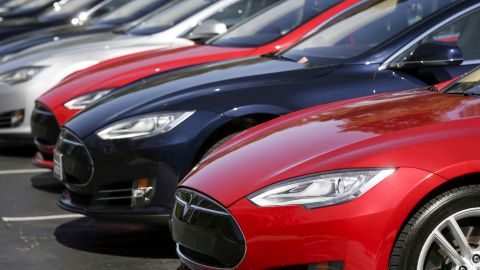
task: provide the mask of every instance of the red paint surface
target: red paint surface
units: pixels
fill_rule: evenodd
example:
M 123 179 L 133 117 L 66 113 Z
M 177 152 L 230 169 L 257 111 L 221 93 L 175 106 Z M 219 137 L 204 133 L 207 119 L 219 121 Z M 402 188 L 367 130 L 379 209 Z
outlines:
M 475 143 L 480 136 L 480 98 L 469 97 L 424 91 L 405 91 L 339 102 L 307 109 L 285 116 L 253 128 L 234 138 L 202 162 L 187 177 L 180 185 L 202 192 L 229 208 L 247 238 L 247 255 L 240 269 L 265 268 L 278 266 L 335 261 L 345 261 L 345 270 L 387 269 L 388 261 L 393 243 L 406 218 L 428 193 L 446 182 L 467 174 L 478 172 L 480 145 Z M 259 190 L 275 183 L 305 175 L 342 169 L 373 168 L 398 168 L 393 174 L 358 199 L 339 205 L 315 209 L 306 209 L 300 206 L 278 207 L 258 207 L 249 202 L 246 197 Z

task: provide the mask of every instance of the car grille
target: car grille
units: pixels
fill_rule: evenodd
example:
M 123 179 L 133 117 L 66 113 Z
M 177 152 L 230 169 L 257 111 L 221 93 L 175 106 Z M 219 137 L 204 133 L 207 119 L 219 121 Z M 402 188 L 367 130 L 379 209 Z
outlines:
M 188 265 L 199 266 L 206 266 L 214 268 L 232 268 L 238 265 L 245 255 L 246 247 L 245 239 L 238 225 L 234 219 L 226 209 L 216 202 L 203 195 L 191 190 L 185 189 L 179 189 L 176 193 L 176 200 L 172 214 L 171 221 L 172 234 L 173 238 L 177 244 L 177 252 L 184 263 Z
M 64 182 L 68 184 L 77 185 L 85 185 L 89 183 L 92 177 L 93 171 L 93 163 L 89 152 L 81 140 L 76 137 L 73 133 L 66 129 L 63 128 L 56 146 L 56 150 L 62 154 L 62 165 L 65 176 Z
M 32 134 L 35 138 L 35 142 L 41 146 L 53 146 L 56 144 L 58 137 L 60 133 L 60 128 L 55 116 L 54 113 L 49 110 L 49 108 L 41 103 L 37 102 L 33 111 L 31 120 Z
M 0 114 L 0 128 L 11 128 L 19 126 L 23 121 L 24 114 L 24 110 L 18 110 L 9 112 L 6 113 Z
M 121 206 L 130 207 L 132 199 L 131 195 L 133 190 L 131 181 L 127 181 L 120 183 L 116 183 L 103 187 L 99 190 L 97 195 L 96 200 L 102 202 L 107 205 L 112 206 Z

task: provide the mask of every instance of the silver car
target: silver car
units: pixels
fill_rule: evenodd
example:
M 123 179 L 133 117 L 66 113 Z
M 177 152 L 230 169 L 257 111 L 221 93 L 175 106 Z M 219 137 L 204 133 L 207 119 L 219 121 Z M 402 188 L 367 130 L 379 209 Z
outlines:
M 230 27 L 266 7 L 280 0 L 176 0 L 132 27 L 121 32 L 98 34 L 67 39 L 40 45 L 13 55 L 6 56 L 0 65 L 0 137 L 30 137 L 30 118 L 34 105 L 34 101 L 41 95 L 75 72 L 89 67 L 105 60 L 125 55 L 153 49 L 167 49 L 192 45 L 196 39 L 200 39 L 223 33 Z

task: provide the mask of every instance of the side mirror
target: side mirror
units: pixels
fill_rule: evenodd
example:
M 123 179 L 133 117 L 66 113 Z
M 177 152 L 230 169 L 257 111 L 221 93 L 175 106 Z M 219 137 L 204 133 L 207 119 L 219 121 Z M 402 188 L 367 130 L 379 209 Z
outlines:
M 206 20 L 198 25 L 188 34 L 188 38 L 193 40 L 204 41 L 205 41 L 217 35 L 225 33 L 228 29 L 226 24 L 222 22 L 215 20 Z
M 401 69 L 416 68 L 431 66 L 453 66 L 460 65 L 464 61 L 463 54 L 460 48 L 454 44 L 441 42 L 428 42 L 430 43 L 425 43 L 416 48 L 403 62 L 399 63 L 394 63 L 390 64 L 391 68 Z

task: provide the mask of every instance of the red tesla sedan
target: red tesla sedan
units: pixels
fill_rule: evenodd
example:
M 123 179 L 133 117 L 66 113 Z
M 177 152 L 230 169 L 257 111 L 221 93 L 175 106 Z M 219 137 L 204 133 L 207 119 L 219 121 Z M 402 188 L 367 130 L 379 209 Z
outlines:
M 320 25 L 359 2 L 361 0 L 283 0 L 278 4 L 259 14 L 235 27 L 223 35 L 210 41 L 204 45 L 198 45 L 167 51 L 150 51 L 126 56 L 103 62 L 92 67 L 78 72 L 66 79 L 59 85 L 38 99 L 32 118 L 32 130 L 36 145 L 40 151 L 33 159 L 34 164 L 43 167 L 53 167 L 52 152 L 59 134 L 59 127 L 87 106 L 117 88 L 152 75 L 180 68 L 217 61 L 268 54 L 287 48 L 311 32 Z
M 480 135 L 480 68 L 473 72 L 451 83 L 440 92 L 434 87 L 349 100 L 311 108 L 291 114 L 253 128 L 232 139 L 200 163 L 179 186 L 171 219 L 171 230 L 177 245 L 177 251 L 184 264 L 192 269 L 236 268 L 241 269 L 287 269 L 372 270 L 379 269 L 412 270 L 435 269 L 461 270 L 480 269 L 480 145 L 477 141 Z

